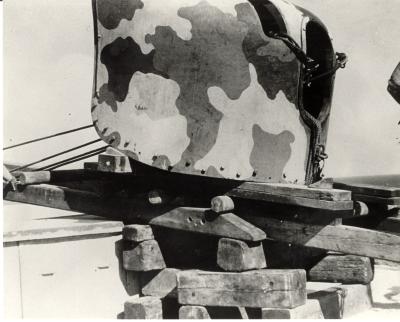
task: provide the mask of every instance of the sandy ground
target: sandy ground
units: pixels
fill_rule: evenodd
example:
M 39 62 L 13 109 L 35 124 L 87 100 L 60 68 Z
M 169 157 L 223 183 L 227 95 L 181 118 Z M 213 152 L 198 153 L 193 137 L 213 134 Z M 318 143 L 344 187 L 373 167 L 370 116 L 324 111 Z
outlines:
M 370 310 L 361 312 L 350 317 L 350 319 L 374 320 L 391 319 L 400 320 L 400 265 L 375 265 L 375 276 L 372 285 L 372 290 L 373 306 Z

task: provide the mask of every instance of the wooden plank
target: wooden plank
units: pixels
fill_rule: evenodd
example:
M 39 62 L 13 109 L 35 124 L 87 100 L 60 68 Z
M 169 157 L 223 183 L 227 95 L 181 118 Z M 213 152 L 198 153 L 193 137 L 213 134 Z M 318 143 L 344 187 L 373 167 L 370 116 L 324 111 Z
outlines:
M 356 256 L 352 255 L 333 254 L 325 257 L 321 260 L 307 272 L 309 281 L 334 282 L 338 282 L 348 284 L 367 284 L 371 282 L 374 276 L 373 269 L 373 265 L 369 257 Z
M 171 228 L 219 236 L 248 241 L 260 241 L 265 239 L 266 237 L 265 233 L 260 229 L 249 223 L 243 219 L 231 213 L 216 215 L 208 209 L 202 208 L 179 207 L 150 219 L 151 216 L 144 214 L 141 218 L 149 218 L 148 224 Z
M 333 187 L 339 189 L 349 190 L 356 194 L 359 194 L 372 196 L 388 198 L 393 197 L 400 197 L 400 187 L 387 186 L 370 184 L 364 183 L 356 183 L 338 182 L 334 182 Z
M 236 271 L 236 272 L 265 268 L 266 266 L 266 262 L 262 243 L 257 243 L 249 245 L 246 242 L 227 238 L 220 238 L 218 246 L 217 259 L 217 263 L 219 267 L 226 271 Z
M 357 201 L 361 201 L 367 203 L 374 203 L 388 205 L 400 205 L 400 197 L 387 197 L 389 198 L 383 197 L 373 196 L 361 194 L 353 194 L 353 199 Z
M 306 299 L 306 293 L 305 289 L 306 281 L 305 270 L 270 270 L 264 269 L 255 271 L 236 273 L 196 271 L 183 271 L 178 274 L 178 300 L 180 304 L 200 305 L 209 306 L 229 306 L 252 307 L 291 308 L 304 304 Z
M 269 202 L 293 205 L 304 207 L 312 208 L 335 211 L 344 211 L 353 209 L 353 201 L 349 200 L 337 201 L 333 201 L 292 196 L 288 194 L 289 195 L 282 195 L 272 194 L 261 191 L 257 191 L 240 189 L 235 188 L 225 193 L 229 196 L 253 200 L 260 200 Z
M 148 296 L 144 297 L 139 297 L 133 296 L 127 300 L 124 304 L 124 319 L 163 319 L 162 310 L 162 304 L 160 298 Z
M 351 200 L 351 192 L 346 190 L 338 189 L 316 188 L 295 184 L 273 183 L 245 182 L 232 190 L 237 191 L 247 191 L 260 192 L 277 196 L 286 196 L 294 198 L 298 197 L 303 198 L 320 200 L 333 201 L 347 201 Z
M 124 269 L 132 271 L 148 271 L 153 270 L 162 269 L 166 267 L 162 254 L 157 241 L 153 240 L 148 240 L 142 242 L 130 250 L 123 250 L 123 265 Z
M 140 278 L 141 282 L 142 290 L 142 294 L 146 296 L 155 296 L 161 298 L 168 297 L 166 296 L 176 298 L 177 296 L 177 275 L 180 270 L 173 268 L 166 268 L 160 271 L 150 272 L 146 272 L 142 273 Z
M 399 250 L 400 240 L 400 236 L 392 234 L 356 227 L 341 225 L 334 226 L 330 225 L 323 226 L 321 225 L 314 225 L 276 219 L 265 217 L 258 217 L 253 216 L 244 218 L 259 227 L 262 227 L 270 238 L 280 241 L 329 250 L 350 254 L 370 257 L 400 262 L 400 254 Z

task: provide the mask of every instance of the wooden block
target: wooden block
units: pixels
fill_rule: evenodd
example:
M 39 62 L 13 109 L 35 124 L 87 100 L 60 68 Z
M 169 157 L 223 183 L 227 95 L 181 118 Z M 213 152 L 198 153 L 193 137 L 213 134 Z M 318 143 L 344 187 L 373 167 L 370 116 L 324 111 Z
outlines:
M 372 203 L 388 205 L 400 205 L 400 197 L 381 197 L 366 195 L 361 194 L 357 194 L 353 193 L 353 199 L 359 201 L 361 201 L 367 203 Z
M 239 272 L 248 270 L 266 268 L 266 262 L 262 242 L 254 243 L 250 244 L 243 241 L 236 240 L 227 238 L 220 238 L 218 246 L 217 259 L 217 263 L 220 267 L 226 271 L 234 271 Z
M 133 224 L 131 225 L 126 225 L 124 226 L 122 231 L 123 239 L 126 240 L 137 242 L 141 242 L 146 240 L 150 240 L 154 239 L 154 237 L 152 228 L 148 225 L 141 225 Z
M 181 306 L 179 310 L 179 319 L 210 319 L 210 317 L 208 313 L 206 308 L 203 306 L 191 306 L 187 305 L 189 306 Z
M 308 271 L 308 280 L 312 281 L 335 282 L 339 282 L 347 284 L 357 284 L 355 283 L 368 284 L 373 280 L 373 267 L 370 258 L 358 256 L 350 255 L 334 254 L 336 255 L 329 255 L 324 258 Z
M 377 184 L 359 183 L 355 182 L 353 183 L 344 181 L 339 183 L 340 179 L 335 179 L 334 188 L 349 190 L 356 194 L 373 196 L 386 198 L 395 197 L 400 197 L 400 187 L 397 187 L 384 184 Z
M 180 270 L 173 268 L 166 268 L 158 272 L 146 272 L 141 275 L 142 294 L 148 296 L 155 296 L 160 298 L 169 297 L 177 298 L 177 275 Z
M 127 300 L 124 304 L 124 319 L 162 319 L 162 307 L 161 300 L 156 297 L 147 296 L 145 297 L 132 297 Z
M 255 271 L 236 273 L 196 271 L 183 271 L 178 274 L 178 303 L 183 304 L 213 306 L 265 307 L 278 308 L 292 308 L 304 304 L 306 299 L 306 292 L 305 290 L 306 278 L 304 270 L 270 270 L 264 269 Z
M 371 308 L 372 306 L 372 301 L 370 284 L 365 285 L 359 284 L 354 284 L 350 285 L 341 285 L 317 291 L 312 291 L 307 294 L 308 299 L 315 299 L 319 302 L 324 319 L 341 319 Z M 312 282 L 308 283 L 309 286 Z
M 139 271 L 147 271 L 161 269 L 166 268 L 165 263 L 160 249 L 157 241 L 153 240 L 148 240 L 142 242 L 130 250 L 123 250 L 123 266 L 126 270 Z
M 128 157 L 124 155 L 117 155 L 105 153 L 104 154 L 100 154 L 98 157 L 98 166 L 97 170 L 100 171 L 104 172 L 123 173 L 131 173 L 132 171 Z
M 320 305 L 319 301 L 315 299 L 308 299 L 305 304 L 291 309 L 283 309 L 261 308 L 261 319 L 323 319 L 324 317 Z
M 221 213 L 228 212 L 234 210 L 234 203 L 233 201 L 230 197 L 226 196 L 215 196 L 211 201 L 211 210 L 212 210 L 217 213 Z
M 51 175 L 50 171 L 35 171 L 33 172 L 23 172 L 19 174 L 18 179 L 19 183 L 22 185 L 32 184 L 39 183 L 46 183 L 50 182 L 51 176 Z
M 290 221 L 281 220 L 265 217 L 244 217 L 252 223 L 259 227 L 262 227 L 269 237 L 276 240 L 312 247 L 335 251 L 350 254 L 370 257 L 400 262 L 400 253 L 397 246 L 400 245 L 400 236 L 393 234 L 386 233 L 363 228 L 341 225 L 325 225 L 327 226 L 306 224 Z
M 171 228 L 196 232 L 212 235 L 248 241 L 260 241 L 266 239 L 266 234 L 260 229 L 249 223 L 245 220 L 231 213 L 227 213 L 219 215 L 215 215 L 211 210 L 202 208 L 179 207 L 157 216 L 150 216 L 154 218 L 149 218 L 149 224 Z M 146 214 L 143 214 L 142 218 L 146 219 L 147 218 Z

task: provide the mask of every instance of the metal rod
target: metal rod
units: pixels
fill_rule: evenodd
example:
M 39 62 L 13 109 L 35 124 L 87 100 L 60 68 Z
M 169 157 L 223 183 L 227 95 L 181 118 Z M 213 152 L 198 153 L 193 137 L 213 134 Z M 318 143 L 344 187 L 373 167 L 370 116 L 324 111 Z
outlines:
M 54 163 L 38 169 L 35 169 L 35 171 L 52 170 L 53 170 L 59 167 L 72 163 L 89 158 L 105 151 L 108 146 L 106 146 L 101 148 L 89 151 L 73 157 Z
M 35 139 L 17 144 L 3 148 L 3 150 L 7 150 L 13 148 L 31 143 L 32 143 L 46 139 L 62 135 L 78 131 L 83 130 L 94 126 L 93 125 L 92 123 L 91 125 L 89 125 L 66 131 L 57 133 L 47 136 Z
M 76 150 L 81 148 L 98 142 L 102 140 L 101 139 L 97 139 L 95 140 L 94 140 L 76 147 L 60 152 L 45 158 L 38 160 L 22 166 L 16 168 L 11 170 L 10 172 L 15 172 L 15 171 L 23 169 L 36 164 L 53 158 L 72 151 Z

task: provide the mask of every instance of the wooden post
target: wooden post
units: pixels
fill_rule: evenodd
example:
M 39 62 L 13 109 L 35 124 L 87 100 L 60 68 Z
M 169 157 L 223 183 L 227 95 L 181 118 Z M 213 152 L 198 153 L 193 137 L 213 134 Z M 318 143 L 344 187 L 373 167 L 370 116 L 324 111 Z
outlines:
M 266 262 L 262 242 L 252 243 L 246 243 L 246 242 L 233 239 L 225 238 L 221 238 L 218 245 L 217 260 L 217 265 L 226 271 L 232 271 L 237 272 L 255 269 L 260 269 L 266 267 Z
M 148 297 L 136 297 L 136 296 L 128 299 L 124 304 L 124 319 L 162 319 L 162 304 L 160 299 L 156 297 L 146 296 Z

